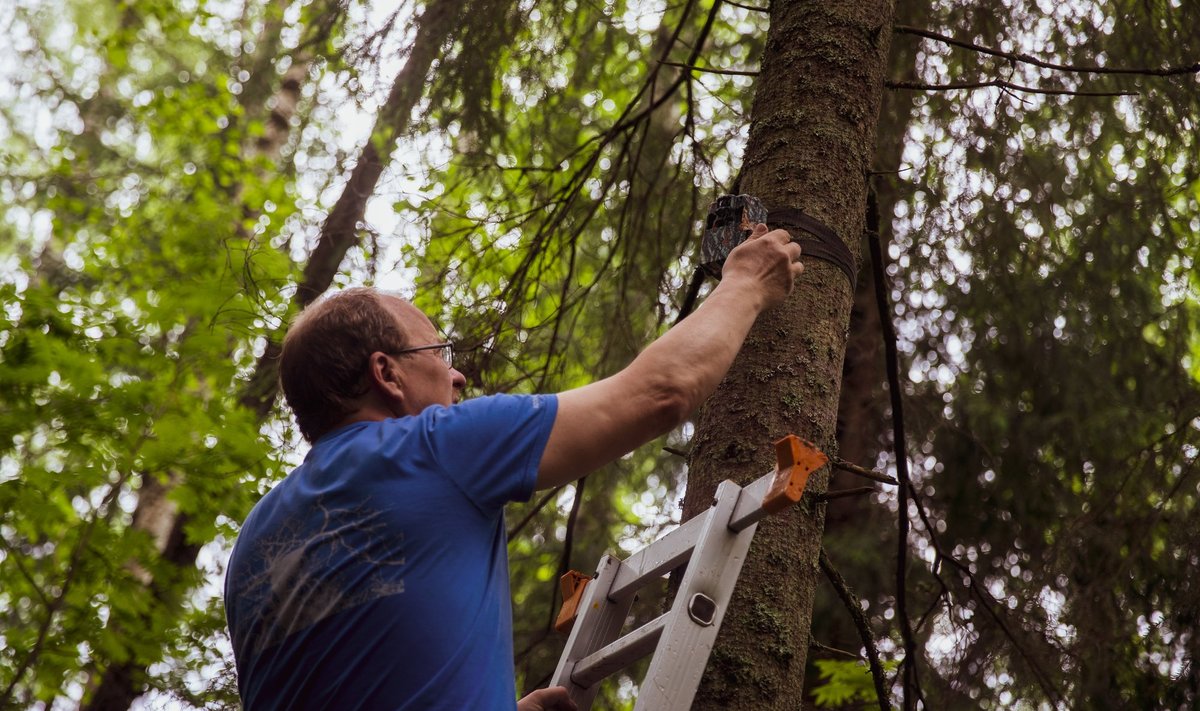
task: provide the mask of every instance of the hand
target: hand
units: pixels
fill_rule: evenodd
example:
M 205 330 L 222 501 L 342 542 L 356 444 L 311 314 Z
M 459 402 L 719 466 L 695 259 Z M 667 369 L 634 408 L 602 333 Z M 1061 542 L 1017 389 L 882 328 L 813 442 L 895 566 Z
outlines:
M 792 241 L 789 232 L 781 229 L 769 231 L 765 224 L 756 224 L 748 239 L 731 251 L 722 269 L 722 283 L 730 281 L 751 286 L 760 292 L 763 310 L 781 304 L 792 291 L 796 277 L 803 272 L 803 265 L 799 260 L 801 252 L 800 246 Z
M 518 701 L 517 707 L 518 711 L 577 711 L 577 706 L 569 697 L 567 690 L 563 687 L 551 687 L 535 690 Z

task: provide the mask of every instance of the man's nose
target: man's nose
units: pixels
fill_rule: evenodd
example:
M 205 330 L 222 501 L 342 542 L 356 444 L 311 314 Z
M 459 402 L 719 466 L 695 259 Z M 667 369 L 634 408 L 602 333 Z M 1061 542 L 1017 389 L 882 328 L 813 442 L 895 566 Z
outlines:
M 452 367 L 451 369 L 452 385 L 455 390 L 460 390 L 464 388 L 466 383 L 465 376 L 458 370 Z

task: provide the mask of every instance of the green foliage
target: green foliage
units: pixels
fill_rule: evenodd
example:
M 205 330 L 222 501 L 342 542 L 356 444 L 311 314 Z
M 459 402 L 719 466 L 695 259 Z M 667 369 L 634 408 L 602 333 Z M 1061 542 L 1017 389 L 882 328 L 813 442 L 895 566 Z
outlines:
M 294 271 L 289 257 L 265 239 L 296 213 L 294 181 L 247 152 L 256 131 L 239 122 L 249 106 L 234 84 L 245 47 L 228 45 L 217 26 L 229 22 L 206 5 L 184 14 L 171 2 L 106 6 L 21 4 L 13 10 L 12 29 L 33 41 L 24 44 L 29 110 L 51 112 L 54 130 L 46 137 L 14 111 L 5 113 L 8 177 L 0 188 L 15 246 L 1 285 L 5 307 L 0 319 L 0 607 L 5 610 L 0 658 L 0 707 L 80 697 L 89 678 L 121 663 L 146 668 L 178 652 L 201 576 L 192 561 L 200 547 L 213 540 L 222 521 L 242 519 L 257 496 L 245 483 L 279 476 L 279 463 L 260 434 L 261 419 L 239 403 L 241 384 L 282 304 L 278 291 Z M 221 618 L 208 614 L 210 632 Z
M 292 294 L 338 185 L 355 161 L 345 118 L 377 103 L 404 48 L 408 6 L 384 25 L 367 25 L 367 3 L 84 2 L 23 0 L 0 12 L 21 64 L 0 71 L 0 305 L 0 706 L 77 703 L 102 672 L 124 662 L 151 669 L 146 688 L 198 708 L 236 708 L 220 605 L 207 590 L 243 514 L 286 468 L 288 424 L 243 406 L 246 385 L 289 312 Z M 1200 404 L 1200 189 L 1196 78 L 1055 72 L 900 34 L 892 42 L 916 59 L 896 72 L 932 83 L 998 78 L 1060 90 L 1136 90 L 1136 96 L 1056 96 L 987 90 L 893 94 L 887 139 L 905 144 L 902 165 L 875 165 L 896 196 L 884 216 L 892 294 L 902 338 L 910 453 L 941 551 L 963 566 L 912 564 L 910 609 L 934 610 L 916 632 L 929 653 L 921 675 L 931 708 L 994 707 L 1001 692 L 1031 706 L 1058 694 L 1066 707 L 1096 700 L 1186 708 L 1199 694 L 1191 644 L 1200 609 L 1194 548 Z M 436 64 L 413 130 L 401 138 L 376 202 L 393 206 L 395 230 L 374 210 L 335 283 L 400 283 L 456 339 L 472 392 L 564 390 L 616 371 L 675 318 L 694 267 L 696 224 L 711 196 L 732 186 L 755 89 L 752 78 L 681 72 L 676 64 L 753 70 L 769 17 L 729 3 L 478 2 Z M 645 542 L 676 520 L 683 463 L 653 444 L 534 510 L 537 500 L 509 511 L 510 547 L 519 687 L 539 684 L 560 649 L 548 634 L 560 571 Z M 935 3 L 907 8 L 907 23 L 1064 63 L 1156 67 L 1200 57 L 1195 8 L 1121 1 L 1054 6 Z M 884 506 L 829 535 L 881 641 L 896 639 L 890 511 Z M 874 698 L 869 678 L 856 663 L 819 661 L 813 697 L 828 705 Z M 817 618 L 814 637 L 847 647 L 859 644 L 835 608 Z M 601 691 L 606 708 L 629 706 L 630 679 Z M 280 95 L 282 71 L 303 67 L 295 95 Z M 163 503 L 174 540 L 145 517 Z M 294 104 L 296 112 L 280 127 L 271 109 Z M 933 533 L 918 529 L 915 550 L 928 552 Z
M 817 705 L 823 707 L 836 707 L 858 701 L 871 702 L 876 700 L 876 692 L 870 671 L 866 664 L 858 661 L 821 659 L 813 661 L 823 683 L 814 686 L 812 694 Z M 886 673 L 892 674 L 899 665 L 895 662 L 887 662 L 883 665 Z

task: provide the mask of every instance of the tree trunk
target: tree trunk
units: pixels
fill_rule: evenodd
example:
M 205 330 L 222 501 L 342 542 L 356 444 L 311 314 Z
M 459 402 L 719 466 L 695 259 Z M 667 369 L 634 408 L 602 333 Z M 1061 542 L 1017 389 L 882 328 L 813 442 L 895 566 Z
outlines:
M 859 263 L 868 183 L 892 24 L 893 0 L 809 2 L 774 0 L 743 169 L 742 192 L 759 196 L 769 208 L 799 208 L 833 228 Z M 693 446 L 684 515 L 690 518 L 707 508 L 718 483 L 727 478 L 745 484 L 773 467 L 773 440 L 791 431 L 833 454 L 842 368 L 853 296 L 849 281 L 835 265 L 806 257 L 806 270 L 788 303 L 760 317 L 727 378 L 701 411 Z M 698 709 L 757 708 L 795 709 L 802 694 L 814 591 L 820 579 L 818 561 L 824 510 L 811 497 L 825 490 L 828 473 L 824 470 L 810 480 L 805 500 L 789 511 L 761 522 L 694 707 Z

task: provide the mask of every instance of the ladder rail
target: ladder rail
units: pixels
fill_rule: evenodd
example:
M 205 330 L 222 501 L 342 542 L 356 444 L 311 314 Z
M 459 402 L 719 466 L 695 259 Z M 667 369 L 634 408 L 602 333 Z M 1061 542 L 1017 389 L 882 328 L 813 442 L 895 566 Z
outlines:
M 762 503 L 773 484 L 777 475 L 773 472 L 762 476 L 741 489 L 738 495 L 737 501 L 728 523 L 730 531 L 739 532 L 752 525 L 769 515 Z
M 564 607 L 560 617 L 563 632 L 575 620 L 550 685 L 563 686 L 581 711 L 590 709 L 603 679 L 650 654 L 652 658 L 637 698 L 634 711 L 686 711 L 692 703 L 759 521 L 800 501 L 810 474 L 826 464 L 827 457 L 810 444 L 790 435 L 776 442 L 777 469 L 742 487 L 728 480 L 719 484 L 710 509 L 686 522 L 623 561 L 608 554 L 601 559 L 594 578 L 583 587 L 579 583 L 585 576 L 573 572 L 564 577 Z M 621 633 L 639 589 L 686 564 L 669 611 L 625 634 Z
M 608 600 L 607 591 L 622 564 L 620 560 L 610 555 L 604 555 L 598 565 L 596 577 L 585 589 L 579 607 L 580 620 L 587 619 L 587 624 L 580 624 L 578 620 L 572 628 L 555 672 L 550 681 L 550 686 L 561 686 L 567 689 L 571 699 L 583 710 L 589 709 L 599 689 L 599 683 L 583 686 L 572 681 L 572 676 L 579 661 L 618 636 L 634 600 L 632 595 L 622 600 Z
M 718 487 L 715 506 L 711 508 L 711 524 L 703 529 L 673 602 L 667 625 L 663 632 L 639 692 L 634 711 L 686 711 L 690 708 L 757 526 L 753 524 L 734 534 L 727 528 L 742 488 L 731 481 L 725 481 Z M 711 617 L 698 619 L 692 608 L 697 593 L 714 603 Z

